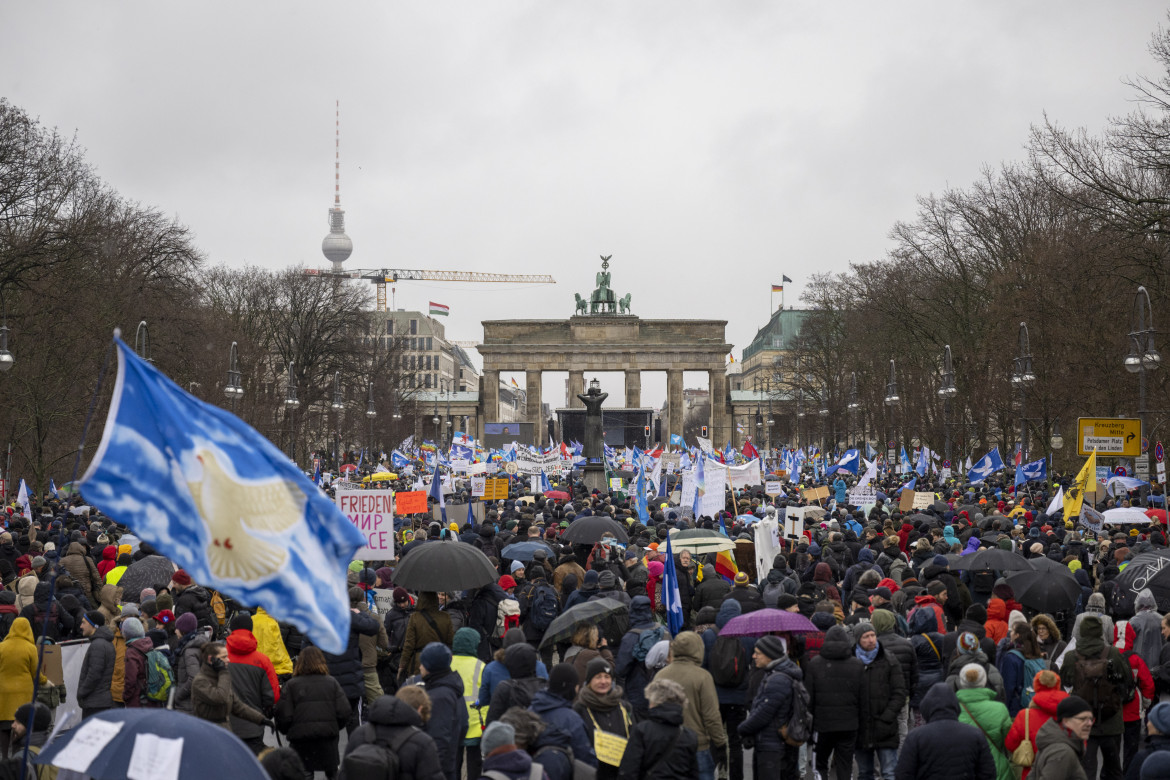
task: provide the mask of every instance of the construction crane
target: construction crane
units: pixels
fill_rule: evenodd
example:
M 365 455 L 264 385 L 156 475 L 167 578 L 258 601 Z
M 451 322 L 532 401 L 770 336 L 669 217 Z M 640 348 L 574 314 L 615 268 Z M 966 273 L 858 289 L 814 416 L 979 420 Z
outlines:
M 335 271 L 331 269 L 305 269 L 304 274 L 311 276 L 368 280 L 377 286 L 377 298 L 379 310 L 386 310 L 386 285 L 402 280 L 407 281 L 439 281 L 450 282 L 556 284 L 555 279 L 549 274 L 509 274 L 456 271 L 410 269 L 384 269 L 356 269 L 341 271 Z

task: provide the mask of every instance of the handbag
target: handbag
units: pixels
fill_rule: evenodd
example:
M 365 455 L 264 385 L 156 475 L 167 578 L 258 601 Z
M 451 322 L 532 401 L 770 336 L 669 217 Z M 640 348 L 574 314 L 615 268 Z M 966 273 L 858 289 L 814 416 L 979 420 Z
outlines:
M 595 753 L 599 761 L 605 764 L 616 767 L 620 766 L 629 738 L 629 722 L 624 707 L 620 707 L 626 732 L 625 737 L 602 730 L 598 724 L 590 708 L 589 713 L 594 726 L 593 738 Z
M 991 738 L 975 716 L 971 712 L 962 701 L 959 701 L 960 706 L 968 715 L 984 736 L 990 747 L 999 751 L 1001 755 L 1006 753 L 1002 746 L 998 744 Z
M 1030 739 L 1029 718 L 1030 707 L 1024 710 L 1024 738 L 1016 749 L 1011 754 L 1009 758 L 1012 765 L 1019 767 L 1031 767 L 1034 761 L 1035 755 L 1034 749 Z

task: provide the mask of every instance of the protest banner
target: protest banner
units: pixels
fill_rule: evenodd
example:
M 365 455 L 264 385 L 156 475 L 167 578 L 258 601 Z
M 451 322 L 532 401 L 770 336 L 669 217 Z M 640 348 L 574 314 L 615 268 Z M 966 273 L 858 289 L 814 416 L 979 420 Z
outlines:
M 770 480 L 765 483 L 765 494 L 771 496 L 780 496 L 783 492 L 782 481 L 774 481 Z
M 390 560 L 394 558 L 394 490 L 346 490 L 338 489 L 335 494 L 335 501 L 338 507 L 363 534 L 367 539 L 366 545 L 359 549 L 354 558 L 362 560 Z M 423 504 L 425 512 L 426 501 L 424 494 Z
M 473 498 L 481 498 L 485 497 L 486 479 L 484 476 L 472 476 L 470 480 L 471 486 L 471 494 Z

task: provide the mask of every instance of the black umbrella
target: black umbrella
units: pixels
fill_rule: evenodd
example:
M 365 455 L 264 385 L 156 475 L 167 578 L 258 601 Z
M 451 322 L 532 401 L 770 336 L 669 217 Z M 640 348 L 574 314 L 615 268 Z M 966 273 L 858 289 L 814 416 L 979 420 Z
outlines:
M 139 560 L 128 567 L 118 584 L 128 600 L 137 602 L 142 589 L 152 588 L 157 591 L 168 586 L 176 569 L 173 563 L 164 556 L 152 555 Z
M 1070 578 L 1074 578 L 1073 572 L 1066 565 L 1045 556 L 1039 556 L 1027 560 L 1034 570 L 1042 572 L 1052 572 L 1065 575 Z
M 478 548 L 470 544 L 459 542 L 430 542 L 412 549 L 394 571 L 393 580 L 395 585 L 418 591 L 460 591 L 484 586 L 495 582 L 499 575 L 485 554 Z
M 564 541 L 581 544 L 591 544 L 599 542 L 605 533 L 610 533 L 621 543 L 628 543 L 628 537 L 625 527 L 607 516 L 590 516 L 574 519 L 562 537 Z
M 941 501 L 936 501 L 931 504 L 931 509 L 937 512 L 941 515 L 948 511 L 950 507 L 945 503 Z
M 1072 609 L 1076 604 L 1081 595 L 1080 585 L 1072 577 L 1054 576 L 1051 571 L 1020 571 L 1007 577 L 1006 582 L 1012 587 L 1015 599 L 1023 605 L 1032 609 L 1054 615 Z
M 1113 608 L 1117 613 L 1128 615 L 1134 612 L 1133 603 L 1136 596 L 1142 589 L 1149 588 L 1157 601 L 1158 609 L 1163 612 L 1170 610 L 1170 576 L 1165 573 L 1170 567 L 1170 551 L 1141 553 L 1130 560 L 1116 579 L 1117 587 L 1115 593 Z
M 988 570 L 1001 571 L 1030 571 L 1034 569 L 1021 555 L 997 548 L 985 548 L 973 554 L 962 556 L 949 567 L 952 569 L 978 571 Z
M 542 647 L 559 642 L 569 641 L 578 625 L 583 623 L 600 626 L 602 636 L 620 636 L 625 633 L 628 622 L 628 614 L 629 606 L 615 599 L 606 597 L 577 604 L 564 612 L 552 621 L 545 633 L 540 645 Z

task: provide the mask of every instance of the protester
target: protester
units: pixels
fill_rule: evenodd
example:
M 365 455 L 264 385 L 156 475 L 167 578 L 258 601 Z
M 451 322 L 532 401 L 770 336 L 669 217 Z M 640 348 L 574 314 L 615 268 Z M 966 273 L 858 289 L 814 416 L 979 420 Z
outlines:
M 1012 722 L 1007 707 L 1001 702 L 996 700 L 996 693 L 987 687 L 986 670 L 977 663 L 968 663 L 959 671 L 959 689 L 956 694 L 961 712 L 958 720 L 977 727 L 986 739 L 996 767 L 996 780 L 1013 780 L 1014 773 L 1007 756 L 1002 747 Z
M 899 731 L 898 716 L 904 705 L 906 697 L 906 685 L 900 663 L 880 642 L 872 624 L 859 622 L 853 629 L 855 641 L 854 655 L 865 665 L 862 704 L 855 756 L 859 770 L 859 780 L 873 780 L 880 764 L 882 778 L 892 778 L 897 760 L 897 749 L 899 745 Z
M 804 682 L 809 694 L 814 725 L 816 729 L 816 770 L 824 779 L 828 780 L 830 759 L 834 762 L 836 780 L 850 780 L 861 717 L 862 698 L 864 689 L 865 663 L 854 655 L 854 644 L 849 630 L 837 624 L 828 630 L 820 654 L 809 662 Z
M 1093 708 L 1079 696 L 1071 695 L 1062 700 L 1057 707 L 1056 715 L 1045 723 L 1038 731 L 1036 739 L 1037 753 L 1029 776 L 1030 780 L 1086 780 L 1097 775 L 1088 773 L 1083 765 L 1083 757 L 1094 721 Z
M 670 662 L 656 675 L 655 680 L 671 680 L 682 686 L 685 697 L 684 722 L 695 734 L 698 746 L 699 777 L 703 780 L 714 780 L 716 762 L 715 756 L 725 751 L 727 736 L 720 716 L 718 697 L 711 674 L 702 667 L 704 648 L 701 638 L 693 632 L 685 631 L 680 633 L 670 642 Z
M 803 674 L 800 668 L 788 658 L 785 643 L 780 637 L 765 635 L 755 642 L 751 658 L 755 667 L 763 671 L 763 676 L 746 717 L 738 725 L 738 731 L 748 747 L 753 749 L 752 776 L 761 778 L 792 776 L 796 763 L 798 748 L 787 744 L 779 731 L 787 725 L 793 709 L 794 683 L 802 680 Z
M 433 739 L 424 729 L 430 715 L 430 700 L 422 686 L 411 685 L 404 688 L 399 696 L 382 695 L 370 708 L 366 722 L 349 734 L 338 780 L 361 780 L 368 777 L 387 777 L 390 771 L 390 753 L 397 759 L 398 777 L 416 780 L 445 780 L 446 776 L 440 765 L 439 754 Z
M 611 662 L 599 657 L 590 661 L 586 668 L 586 673 L 573 706 L 574 711 L 581 717 L 587 740 L 594 745 L 598 760 L 597 780 L 614 780 L 618 775 L 624 743 L 628 743 L 634 719 L 632 708 L 624 699 L 621 687 L 614 685 L 614 668 Z
M 260 726 L 274 725 L 263 714 L 236 698 L 233 692 L 231 673 L 228 667 L 228 649 L 222 642 L 210 642 L 201 649 L 202 663 L 200 671 L 192 683 L 191 696 L 193 714 L 197 717 L 210 721 L 230 730 L 229 716 L 241 718 Z
M 288 736 L 290 746 L 295 750 L 307 772 L 323 771 L 329 779 L 336 775 L 339 763 L 338 734 L 350 718 L 350 705 L 339 683 L 330 675 L 324 656 L 317 647 L 307 647 L 299 654 L 294 670 L 294 676 L 285 684 L 275 708 L 275 726 Z
M 648 705 L 647 717 L 635 725 L 623 756 L 618 775 L 619 780 L 691 780 L 702 775 L 697 758 L 699 748 L 695 733 L 684 725 L 683 709 L 686 704 L 686 693 L 681 685 L 671 680 L 657 678 L 644 689 Z
M 1056 672 L 1046 669 L 1035 674 L 1031 684 L 1033 692 L 1028 706 L 1022 708 L 1016 716 L 1004 740 L 1004 748 L 1010 756 L 1026 741 L 1030 743 L 1032 756 L 1037 752 L 1036 737 L 1039 730 L 1047 721 L 1056 716 L 1058 704 L 1069 695 L 1061 688 L 1061 679 Z M 1031 766 L 1023 766 L 1021 780 L 1026 780 L 1031 770 Z

